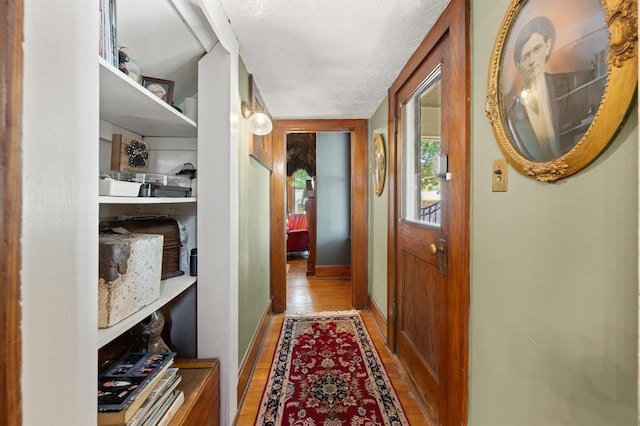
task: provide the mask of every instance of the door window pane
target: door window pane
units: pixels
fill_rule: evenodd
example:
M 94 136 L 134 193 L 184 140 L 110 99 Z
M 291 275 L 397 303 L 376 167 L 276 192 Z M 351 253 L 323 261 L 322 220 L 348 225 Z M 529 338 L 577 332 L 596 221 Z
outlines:
M 441 71 L 439 66 L 425 81 L 415 94 L 402 108 L 404 127 L 403 156 L 403 189 L 402 193 L 403 201 L 403 219 L 414 222 L 424 223 L 433 226 L 440 226 L 441 184 L 441 179 L 435 176 L 434 163 L 441 151 Z

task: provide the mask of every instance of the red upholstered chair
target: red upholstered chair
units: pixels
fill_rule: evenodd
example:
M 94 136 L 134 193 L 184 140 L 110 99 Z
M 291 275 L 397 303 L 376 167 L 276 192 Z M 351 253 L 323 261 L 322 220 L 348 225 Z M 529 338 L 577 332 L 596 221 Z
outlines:
M 304 251 L 309 249 L 309 236 L 307 218 L 306 214 L 293 213 L 289 215 L 287 229 L 286 227 L 287 237 L 287 252 Z

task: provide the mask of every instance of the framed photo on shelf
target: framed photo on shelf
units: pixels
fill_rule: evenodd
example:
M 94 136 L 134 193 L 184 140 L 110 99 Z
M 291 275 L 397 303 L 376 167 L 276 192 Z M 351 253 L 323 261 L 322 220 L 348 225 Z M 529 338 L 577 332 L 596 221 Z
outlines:
M 174 81 L 162 79 L 146 76 L 142 76 L 142 85 L 148 90 L 156 96 L 164 101 L 170 105 L 172 104 L 173 89 L 174 85 Z
M 631 104 L 637 81 L 637 2 L 633 0 L 567 0 L 560 2 L 553 0 L 512 0 L 496 39 L 490 63 L 486 110 L 499 146 L 508 161 L 519 173 L 537 180 L 550 182 L 567 177 L 583 169 L 605 150 L 624 121 Z

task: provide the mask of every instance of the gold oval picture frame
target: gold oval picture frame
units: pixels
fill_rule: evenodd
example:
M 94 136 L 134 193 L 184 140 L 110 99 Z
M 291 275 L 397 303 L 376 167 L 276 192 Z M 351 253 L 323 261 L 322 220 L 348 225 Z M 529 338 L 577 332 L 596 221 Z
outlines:
M 626 118 L 636 91 L 638 75 L 637 52 L 637 0 L 513 0 L 496 38 L 490 63 L 486 111 L 500 148 L 509 163 L 520 173 L 539 181 L 552 182 L 569 176 L 583 169 L 602 153 L 612 140 Z
M 386 153 L 382 134 L 376 132 L 373 139 L 371 155 L 371 176 L 374 192 L 379 197 L 382 193 L 384 188 L 386 173 Z

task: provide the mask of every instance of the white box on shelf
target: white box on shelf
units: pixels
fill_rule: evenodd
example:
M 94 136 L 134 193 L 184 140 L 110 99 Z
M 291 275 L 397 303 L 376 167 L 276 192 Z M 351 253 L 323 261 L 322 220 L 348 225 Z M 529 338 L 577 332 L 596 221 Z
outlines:
M 99 234 L 99 261 L 98 328 L 105 328 L 113 325 L 136 312 L 141 308 L 160 298 L 161 280 L 162 256 L 164 236 L 153 234 Z
M 99 196 L 111 196 L 134 197 L 138 197 L 141 183 L 137 182 L 118 181 L 107 177 L 107 178 L 99 178 Z

